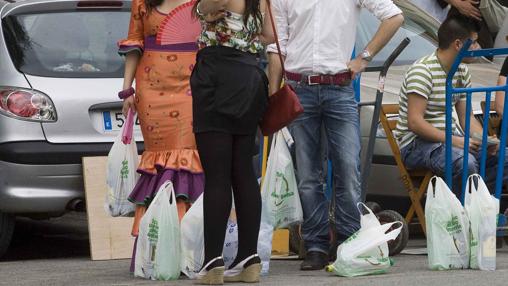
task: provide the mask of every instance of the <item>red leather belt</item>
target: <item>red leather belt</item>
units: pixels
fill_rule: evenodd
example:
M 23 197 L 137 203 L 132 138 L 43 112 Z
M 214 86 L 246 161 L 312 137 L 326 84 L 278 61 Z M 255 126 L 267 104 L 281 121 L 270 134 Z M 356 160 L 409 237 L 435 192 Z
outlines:
M 296 73 L 286 72 L 286 76 L 288 80 L 299 82 L 309 85 L 337 85 L 346 86 L 351 83 L 351 73 L 348 69 L 348 71 L 341 72 L 333 75 L 305 75 Z

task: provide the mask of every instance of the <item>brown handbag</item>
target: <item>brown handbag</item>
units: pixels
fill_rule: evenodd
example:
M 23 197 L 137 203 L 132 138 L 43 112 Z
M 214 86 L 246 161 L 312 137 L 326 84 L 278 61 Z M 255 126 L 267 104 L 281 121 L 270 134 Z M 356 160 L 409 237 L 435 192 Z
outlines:
M 286 126 L 299 116 L 304 110 L 293 88 L 289 84 L 284 83 L 282 88 L 269 97 L 268 107 L 267 108 L 260 123 L 260 127 L 263 135 L 267 136 L 271 135 Z M 273 30 L 279 57 L 281 63 L 284 82 L 286 82 L 287 82 L 284 64 L 281 51 L 274 20 L 271 9 L 270 1 L 268 1 L 268 10 Z

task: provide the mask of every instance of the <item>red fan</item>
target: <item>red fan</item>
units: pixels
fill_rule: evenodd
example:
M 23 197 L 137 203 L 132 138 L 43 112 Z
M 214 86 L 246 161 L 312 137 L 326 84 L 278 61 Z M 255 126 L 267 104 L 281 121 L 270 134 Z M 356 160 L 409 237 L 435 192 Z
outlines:
M 196 42 L 201 32 L 201 26 L 199 22 L 192 14 L 193 7 L 196 1 L 190 1 L 179 6 L 173 9 L 162 22 L 157 33 L 156 42 L 159 45 L 166 45 L 188 43 L 192 43 Z

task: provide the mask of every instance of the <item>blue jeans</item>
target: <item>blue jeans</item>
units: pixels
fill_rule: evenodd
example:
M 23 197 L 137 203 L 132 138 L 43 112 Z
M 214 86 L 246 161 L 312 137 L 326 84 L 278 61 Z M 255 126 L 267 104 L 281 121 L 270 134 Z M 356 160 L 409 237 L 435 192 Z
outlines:
M 304 219 L 302 226 L 302 235 L 307 251 L 317 251 L 328 253 L 330 245 L 328 208 L 329 204 L 324 194 L 322 177 L 323 167 L 321 150 L 322 142 L 321 130 L 325 130 L 328 146 L 328 154 L 333 166 L 334 189 L 336 204 L 335 210 L 336 232 L 339 236 L 346 238 L 358 230 L 360 217 L 357 204 L 361 199 L 360 170 L 360 154 L 361 146 L 360 139 L 358 105 L 355 99 L 352 86 L 318 85 L 310 86 L 293 82 L 289 82 L 294 88 L 304 109 L 304 113 L 291 123 L 289 128 L 294 138 L 299 192 L 302 204 Z
M 445 170 L 445 145 L 441 143 L 430 142 L 417 137 L 413 142 L 401 149 L 402 160 L 408 169 L 414 169 L 423 168 L 431 170 L 435 175 L 444 176 Z M 463 165 L 464 154 L 462 149 L 453 147 L 452 154 L 453 193 L 459 198 L 461 198 Z M 491 193 L 495 193 L 495 184 L 497 172 L 498 156 L 487 156 L 486 165 L 485 182 Z M 480 167 L 480 152 L 474 153 L 470 152 L 468 158 L 468 175 L 479 173 Z M 508 178 L 508 152 L 506 152 L 504 167 L 505 172 L 503 182 L 506 182 Z

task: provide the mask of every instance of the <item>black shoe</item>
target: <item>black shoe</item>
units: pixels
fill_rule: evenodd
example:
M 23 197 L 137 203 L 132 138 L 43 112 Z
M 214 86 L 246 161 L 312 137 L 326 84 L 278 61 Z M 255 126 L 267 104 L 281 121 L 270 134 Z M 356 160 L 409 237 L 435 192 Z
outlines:
M 305 271 L 320 270 L 324 269 L 328 264 L 328 255 L 322 252 L 316 251 L 309 251 L 311 252 L 307 252 L 305 260 L 302 263 L 300 269 Z

